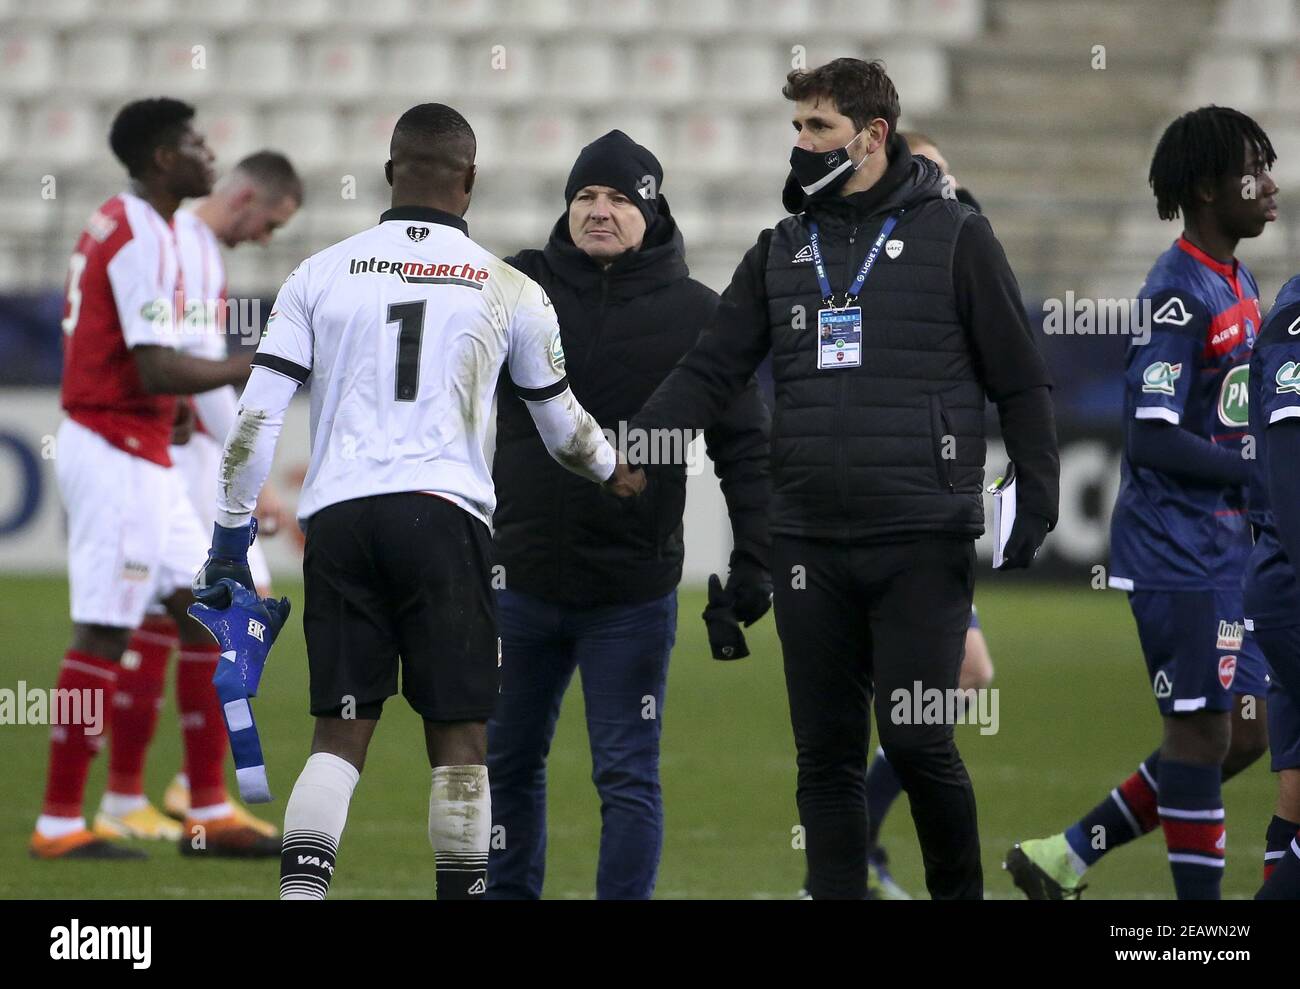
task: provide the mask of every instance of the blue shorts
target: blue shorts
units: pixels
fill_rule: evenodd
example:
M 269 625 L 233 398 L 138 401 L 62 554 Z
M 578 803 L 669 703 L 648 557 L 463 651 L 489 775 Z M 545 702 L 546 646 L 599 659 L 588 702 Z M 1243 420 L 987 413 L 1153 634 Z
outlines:
M 1273 771 L 1300 768 L 1300 626 L 1256 630 L 1254 634 L 1263 649 L 1272 673 L 1267 712 L 1268 731 L 1271 754 L 1271 767 Z M 1286 689 L 1294 683 L 1295 689 Z
M 1266 696 L 1269 682 L 1267 665 L 1253 633 L 1246 631 L 1242 622 L 1241 591 L 1131 591 L 1129 597 L 1155 698 L 1162 715 L 1234 709 L 1234 695 Z

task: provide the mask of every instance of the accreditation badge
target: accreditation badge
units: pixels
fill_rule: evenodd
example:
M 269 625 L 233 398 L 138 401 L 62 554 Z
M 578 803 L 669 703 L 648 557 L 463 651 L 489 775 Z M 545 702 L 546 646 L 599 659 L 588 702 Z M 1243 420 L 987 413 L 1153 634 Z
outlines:
M 822 309 L 818 311 L 817 366 L 819 370 L 860 366 L 862 361 L 862 308 L 857 306 L 840 309 Z

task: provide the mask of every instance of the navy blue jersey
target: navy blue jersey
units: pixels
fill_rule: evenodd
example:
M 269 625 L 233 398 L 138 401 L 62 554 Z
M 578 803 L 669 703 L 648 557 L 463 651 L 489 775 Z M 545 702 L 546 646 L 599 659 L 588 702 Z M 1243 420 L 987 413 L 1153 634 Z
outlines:
M 1149 340 L 1134 339 L 1126 356 L 1124 429 L 1127 433 L 1135 419 L 1159 419 L 1217 444 L 1239 447 L 1248 427 L 1248 377 L 1251 352 L 1261 321 L 1257 282 L 1243 264 L 1218 262 L 1181 237 L 1155 262 L 1138 297 L 1150 301 Z M 1131 463 L 1126 452 L 1121 461 L 1121 484 L 1111 521 L 1111 586 L 1131 590 L 1238 589 L 1251 546 L 1242 488 L 1186 480 Z
M 1277 535 L 1268 487 L 1269 453 L 1269 426 L 1289 418 L 1300 418 L 1300 275 L 1284 285 L 1264 326 L 1250 362 L 1250 432 L 1255 446 L 1249 489 L 1249 514 L 1256 533 L 1256 542 L 1248 564 L 1245 585 L 1245 612 L 1253 627 L 1268 628 L 1300 624 L 1300 592 L 1294 567 Z

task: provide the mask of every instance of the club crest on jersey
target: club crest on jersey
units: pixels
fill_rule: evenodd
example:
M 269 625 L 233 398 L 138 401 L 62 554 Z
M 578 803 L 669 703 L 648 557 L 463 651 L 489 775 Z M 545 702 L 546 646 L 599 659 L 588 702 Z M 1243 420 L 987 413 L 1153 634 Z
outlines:
M 1288 361 L 1280 366 L 1275 376 L 1275 381 L 1277 385 L 1276 391 L 1280 394 L 1289 392 L 1300 394 L 1300 366 L 1294 361 Z
M 557 329 L 552 339 L 549 349 L 549 354 L 550 362 L 554 370 L 560 373 L 564 373 L 566 364 L 564 352 L 560 333 Z
M 891 260 L 897 258 L 901 253 L 904 246 L 904 241 L 897 239 L 890 239 L 885 245 L 885 253 Z
M 1181 374 L 1182 363 L 1175 364 L 1165 361 L 1157 361 L 1148 365 L 1143 372 L 1142 378 L 1143 382 L 1141 390 L 1145 393 L 1152 393 L 1173 396 L 1175 392 L 1174 383 Z
M 429 227 L 410 226 L 406 228 L 406 234 L 412 241 L 418 243 L 424 240 L 429 235 Z
M 1221 650 L 1241 650 L 1244 639 L 1244 625 L 1240 622 L 1230 622 L 1226 620 L 1219 621 L 1216 649 Z
M 1235 678 L 1235 674 L 1237 666 L 1237 657 L 1230 655 L 1226 656 L 1220 656 L 1218 664 L 1218 675 L 1219 681 L 1225 690 L 1230 688 Z
M 1218 418 L 1223 425 L 1245 427 L 1248 423 L 1248 384 L 1249 364 L 1242 364 L 1233 368 L 1225 375 L 1220 391 L 1218 405 Z
M 1178 296 L 1171 296 L 1152 316 L 1153 322 L 1163 324 L 1180 326 L 1185 325 L 1192 319 L 1191 315 L 1182 301 Z
M 813 260 L 811 245 L 805 245 L 796 253 L 792 259 L 793 263 L 807 263 Z
M 1153 682 L 1153 686 L 1155 697 L 1159 699 L 1166 699 L 1172 696 L 1172 682 L 1164 670 L 1159 670 L 1156 675 Z

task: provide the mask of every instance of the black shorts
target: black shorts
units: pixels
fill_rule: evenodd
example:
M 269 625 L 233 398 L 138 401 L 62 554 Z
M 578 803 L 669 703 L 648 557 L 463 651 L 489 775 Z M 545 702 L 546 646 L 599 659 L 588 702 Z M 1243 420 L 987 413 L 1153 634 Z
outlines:
M 310 673 L 311 713 L 315 716 L 378 718 L 384 700 L 397 693 L 400 660 L 402 695 L 423 718 L 434 721 L 482 721 L 493 713 L 499 690 L 499 654 L 494 599 L 490 589 L 491 543 L 488 527 L 458 506 L 438 496 L 413 492 L 365 497 L 335 504 L 316 512 L 308 522 L 304 561 L 305 597 L 304 626 Z

